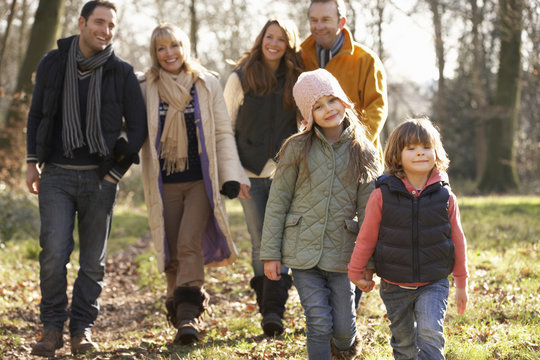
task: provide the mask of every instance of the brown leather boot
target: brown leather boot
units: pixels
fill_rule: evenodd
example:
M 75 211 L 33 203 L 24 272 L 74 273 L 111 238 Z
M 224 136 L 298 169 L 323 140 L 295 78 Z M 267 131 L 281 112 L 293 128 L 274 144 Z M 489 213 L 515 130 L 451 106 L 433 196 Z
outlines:
M 98 345 L 92 341 L 91 336 L 91 331 L 87 329 L 84 333 L 72 335 L 71 338 L 71 354 L 83 354 L 89 352 L 98 350 Z
M 37 343 L 32 346 L 31 354 L 34 355 L 46 357 L 54 357 L 55 351 L 63 347 L 63 343 L 62 332 L 57 330 L 43 328 L 41 339 Z

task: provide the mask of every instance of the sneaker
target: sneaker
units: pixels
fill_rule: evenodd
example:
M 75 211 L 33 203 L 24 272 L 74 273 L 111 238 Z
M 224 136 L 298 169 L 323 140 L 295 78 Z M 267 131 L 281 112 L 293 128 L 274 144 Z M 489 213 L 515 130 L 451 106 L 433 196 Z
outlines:
M 92 341 L 91 336 L 91 331 L 87 329 L 84 333 L 76 334 L 71 336 L 71 354 L 83 354 L 89 352 L 98 350 L 98 345 Z
M 32 346 L 31 354 L 44 357 L 54 357 L 55 351 L 63 347 L 63 343 L 62 332 L 57 330 L 49 329 L 44 328 L 42 332 L 42 337 L 37 343 Z

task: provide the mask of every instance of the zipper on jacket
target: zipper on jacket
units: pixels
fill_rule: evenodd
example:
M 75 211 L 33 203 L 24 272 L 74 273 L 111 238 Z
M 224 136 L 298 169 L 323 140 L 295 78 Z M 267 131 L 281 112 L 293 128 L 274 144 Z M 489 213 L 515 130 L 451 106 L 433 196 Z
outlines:
M 419 250 L 418 246 L 419 242 L 418 235 L 419 237 L 418 231 L 419 233 L 418 224 L 418 214 L 419 202 L 418 197 L 413 197 L 412 206 L 412 239 L 413 261 L 413 276 L 414 282 L 419 282 L 420 280 L 419 258 Z

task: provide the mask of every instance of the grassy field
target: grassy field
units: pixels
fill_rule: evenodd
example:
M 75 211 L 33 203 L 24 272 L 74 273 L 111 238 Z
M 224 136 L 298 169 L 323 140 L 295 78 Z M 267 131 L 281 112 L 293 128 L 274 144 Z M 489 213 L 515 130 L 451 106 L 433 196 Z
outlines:
M 124 257 L 128 262 L 115 261 L 107 268 L 123 275 L 109 278 L 103 297 L 105 303 L 94 333 L 103 350 L 91 358 L 112 359 L 306 359 L 304 321 L 296 290 L 291 290 L 285 320 L 287 329 L 284 335 L 274 340 L 264 337 L 259 326 L 260 319 L 254 297 L 248 286 L 251 275 L 249 241 L 239 201 L 228 201 L 231 228 L 239 250 L 239 259 L 232 267 L 208 269 L 207 288 L 212 295 L 211 310 L 206 317 L 207 327 L 202 341 L 194 346 L 174 346 L 169 343 L 174 336 L 174 329 L 166 325 L 163 314 L 164 279 L 157 271 L 151 248 L 144 249 L 136 255 Z M 540 359 L 540 266 L 538 262 L 540 231 L 540 197 L 460 197 L 459 202 L 463 226 L 468 242 L 469 276 L 469 304 L 465 315 L 457 315 L 453 289 L 451 290 L 446 321 L 446 356 L 448 360 Z M 0 358 L 25 358 L 39 331 L 38 308 L 39 298 L 37 257 L 39 252 L 37 239 L 3 242 L 0 252 Z M 375 290 L 363 297 L 357 320 L 359 334 L 363 341 L 363 359 L 392 359 L 388 326 L 384 307 L 379 297 L 377 285 Z M 125 250 L 126 245 L 144 237 L 148 231 L 144 209 L 132 204 L 117 208 L 109 249 L 110 257 Z M 108 299 L 127 285 L 132 286 L 126 296 L 131 300 L 118 307 L 109 304 Z M 78 267 L 75 255 L 70 265 L 75 271 Z M 60 358 L 70 358 L 67 346 Z M 139 299 L 135 306 L 129 307 L 134 298 Z M 129 260 L 136 263 L 131 270 Z M 76 272 L 70 270 L 71 281 Z

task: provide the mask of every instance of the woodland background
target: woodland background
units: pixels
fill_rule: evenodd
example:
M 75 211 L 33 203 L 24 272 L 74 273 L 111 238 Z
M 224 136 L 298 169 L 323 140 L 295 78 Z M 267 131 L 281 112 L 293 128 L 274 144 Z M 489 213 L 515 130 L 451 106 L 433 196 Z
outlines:
M 392 129 L 406 117 L 422 114 L 429 115 L 441 130 L 451 161 L 450 174 L 452 186 L 458 197 L 462 221 L 468 244 L 469 275 L 469 305 L 465 315 L 456 314 L 453 288 L 445 324 L 447 360 L 538 360 L 540 352 L 540 221 L 540 90 L 539 70 L 540 2 L 535 0 L 348 0 L 348 23 L 358 41 L 376 50 L 384 63 L 388 74 L 390 113 L 382 135 L 384 141 Z M 165 282 L 157 270 L 155 253 L 151 246 L 140 177 L 140 166 L 134 166 L 120 183 L 108 253 L 106 286 L 100 299 L 102 310 L 92 337 L 100 343 L 101 351 L 88 357 L 94 359 L 306 359 L 305 324 L 296 289 L 291 289 L 286 314 L 286 332 L 275 340 L 262 335 L 255 298 L 248 285 L 251 274 L 249 237 L 239 200 L 227 200 L 229 221 L 240 259 L 230 267 L 209 269 L 205 280 L 212 299 L 203 341 L 192 347 L 171 345 L 175 330 L 164 322 Z M 39 335 L 39 213 L 36 196 L 29 194 L 24 184 L 25 158 L 25 128 L 33 74 L 41 57 L 54 46 L 57 38 L 77 33 L 77 19 L 84 0 L 0 0 L 0 359 L 31 359 L 30 350 Z M 310 33 L 306 13 L 309 1 L 225 0 L 118 0 L 119 28 L 114 44 L 115 52 L 141 71 L 149 65 L 148 47 L 150 32 L 160 20 L 177 24 L 191 36 L 195 54 L 207 68 L 219 72 L 223 84 L 233 67 L 229 64 L 250 47 L 268 16 L 283 15 L 297 22 L 302 40 Z M 362 358 L 366 360 L 391 359 L 388 324 L 377 290 L 363 296 L 356 324 L 363 340 Z M 393 39 L 392 27 L 405 17 L 421 27 L 423 39 L 406 27 Z M 67 280 L 71 285 L 79 267 L 76 231 L 75 244 Z M 414 60 L 425 63 L 429 56 L 424 75 L 401 70 Z M 72 359 L 67 345 L 56 353 L 59 359 Z M 406 56 L 397 52 L 395 43 L 412 49 Z M 427 46 L 422 53 L 414 51 L 420 41 Z
M 346 0 L 348 24 L 357 40 L 375 50 L 386 65 L 388 74 L 390 113 L 382 135 L 384 140 L 397 123 L 408 117 L 421 114 L 428 115 L 442 130 L 444 144 L 451 158 L 450 174 L 454 189 L 468 194 L 491 193 L 540 193 L 540 124 L 538 112 L 540 103 L 539 55 L 540 27 L 540 2 L 532 0 Z M 307 15 L 308 1 L 284 0 L 277 1 L 237 0 L 176 1 L 166 0 L 118 0 L 119 31 L 114 42 L 115 52 L 142 72 L 149 64 L 148 46 L 150 31 L 160 20 L 177 24 L 191 36 L 194 53 L 207 68 L 217 71 L 224 82 L 232 69 L 230 62 L 249 49 L 266 19 L 274 15 L 286 16 L 297 23 L 302 40 L 309 34 Z M 32 76 L 41 57 L 56 45 L 57 38 L 77 33 L 77 19 L 84 0 L 0 0 L 0 165 L 0 184 L 4 189 L 23 186 L 25 152 L 25 124 L 32 87 Z M 421 55 L 411 52 L 408 59 L 394 57 L 392 48 L 384 41 L 387 30 L 396 17 L 396 13 L 416 21 L 428 19 L 431 26 L 423 29 L 430 35 L 434 62 L 438 74 L 433 81 L 420 83 L 413 78 L 396 74 L 392 64 L 413 59 Z M 400 41 L 412 44 L 418 40 L 404 29 Z

